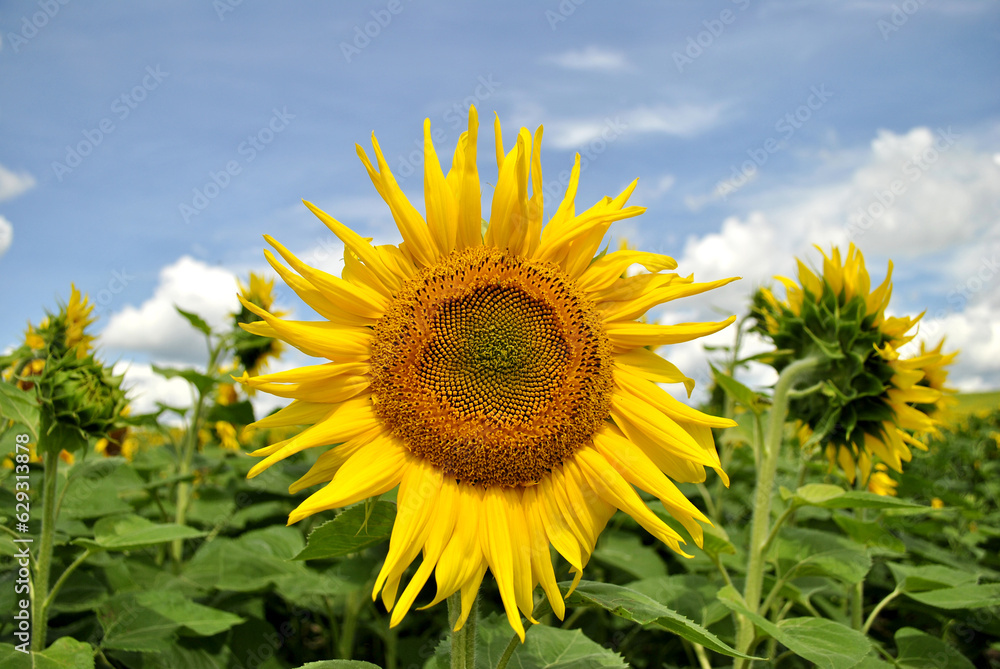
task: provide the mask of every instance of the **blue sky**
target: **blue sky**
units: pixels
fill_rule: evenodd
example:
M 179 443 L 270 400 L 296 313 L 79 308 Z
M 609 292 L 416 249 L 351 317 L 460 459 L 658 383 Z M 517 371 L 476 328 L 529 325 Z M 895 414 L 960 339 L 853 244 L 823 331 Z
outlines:
M 145 362 L 198 362 L 205 352 L 169 311 L 174 301 L 220 322 L 235 303 L 233 277 L 264 268 L 261 234 L 271 234 L 307 259 L 336 269 L 340 246 L 299 201 L 308 198 L 340 220 L 383 243 L 399 240 L 391 219 L 355 154 L 354 143 L 369 147 L 373 130 L 398 178 L 419 209 L 422 202 L 421 132 L 424 117 L 439 131 L 438 151 L 446 167 L 471 102 L 484 120 L 479 152 L 485 202 L 492 196 L 492 113 L 499 113 L 508 147 L 520 126 L 545 125 L 542 160 L 547 191 L 560 196 L 576 151 L 586 158 L 577 202 L 588 204 L 640 178 L 632 203 L 648 207 L 646 214 L 619 227 L 633 245 L 672 255 L 701 281 L 739 274 L 746 279 L 717 294 L 656 313 L 666 323 L 705 317 L 714 307 L 738 313 L 754 285 L 776 273 L 790 273 L 795 254 L 816 263 L 814 245 L 858 243 L 878 281 L 890 257 L 895 265 L 894 312 L 926 312 L 924 333 L 932 344 L 945 333 L 950 346 L 964 350 L 953 376 L 966 389 L 1000 387 L 1000 9 L 996 2 L 906 0 L 657 2 L 527 1 L 488 4 L 410 0 L 345 3 L 256 3 L 221 0 L 86 4 L 78 1 L 3 2 L 0 35 L 0 254 L 0 348 L 18 343 L 27 320 L 35 321 L 75 284 L 98 303 L 104 351 L 113 359 L 133 361 L 133 382 L 151 394 L 177 392 L 150 378 Z M 672 352 L 703 381 L 706 368 L 698 345 Z M 282 289 L 281 302 L 308 318 L 290 290 Z

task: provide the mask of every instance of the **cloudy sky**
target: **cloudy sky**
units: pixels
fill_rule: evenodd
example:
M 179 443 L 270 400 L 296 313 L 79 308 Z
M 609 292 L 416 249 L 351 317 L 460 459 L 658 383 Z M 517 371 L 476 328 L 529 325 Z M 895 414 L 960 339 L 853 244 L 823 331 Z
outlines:
M 649 209 L 617 230 L 634 246 L 671 255 L 700 281 L 738 275 L 745 279 L 702 299 L 672 305 L 656 314 L 665 323 L 741 312 L 754 285 L 791 271 L 796 254 L 814 264 L 820 256 L 810 245 L 858 243 L 877 282 L 891 257 L 895 267 L 894 313 L 926 313 L 921 336 L 963 350 L 953 377 L 967 391 L 1000 386 L 1000 3 L 975 0 L 727 0 L 704 2 L 564 0 L 476 3 L 387 0 L 347 3 L 252 3 L 233 0 L 87 4 L 70 0 L 5 1 L 0 16 L 0 196 L 0 348 L 18 343 L 28 320 L 35 322 L 76 284 L 97 303 L 104 355 L 130 364 L 130 380 L 147 396 L 183 403 L 186 390 L 154 380 L 147 363 L 196 363 L 205 359 L 204 345 L 173 312 L 174 303 L 220 323 L 235 306 L 235 277 L 264 268 L 261 234 L 271 234 L 315 265 L 336 269 L 342 247 L 299 201 L 306 198 L 380 243 L 399 241 L 391 219 L 354 152 L 375 131 L 398 180 L 419 208 L 422 202 L 422 121 L 430 118 L 445 169 L 471 103 L 486 120 L 480 147 L 484 202 L 492 196 L 492 112 L 500 114 L 508 147 L 520 126 L 545 125 L 543 156 L 548 209 L 553 210 L 576 151 L 584 165 L 577 202 L 585 206 L 639 178 L 632 202 Z M 699 344 L 667 351 L 704 385 L 707 369 Z M 289 289 L 279 289 L 280 303 L 309 319 Z

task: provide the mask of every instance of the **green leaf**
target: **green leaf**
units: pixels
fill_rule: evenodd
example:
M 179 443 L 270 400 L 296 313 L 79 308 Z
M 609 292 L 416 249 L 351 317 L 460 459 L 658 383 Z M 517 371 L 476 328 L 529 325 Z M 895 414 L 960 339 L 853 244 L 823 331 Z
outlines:
M 160 590 L 140 593 L 136 598 L 136 602 L 200 636 L 212 636 L 243 622 L 243 618 L 229 613 L 193 602 L 178 591 L 174 590 Z
M 773 550 L 776 557 L 782 564 L 782 572 L 787 573 L 794 569 L 796 577 L 820 575 L 832 577 L 850 585 L 861 582 L 871 567 L 871 559 L 864 548 L 837 535 L 821 531 L 801 528 L 784 528 L 780 533 Z
M 627 669 L 627 665 L 617 653 L 600 645 L 588 638 L 579 630 L 567 630 L 539 625 L 530 627 L 526 632 L 525 643 L 517 646 L 507 667 L 522 669 Z M 496 667 L 500 658 L 511 640 L 513 634 L 505 616 L 493 612 L 480 620 L 477 629 L 476 667 Z M 447 642 L 438 647 L 438 658 L 446 663 L 450 647 Z
M 957 650 L 939 639 L 911 627 L 903 627 L 896 632 L 895 637 L 898 653 L 895 665 L 901 669 L 924 669 L 932 666 L 938 669 L 974 669 L 974 665 Z
M 618 616 L 642 625 L 652 624 L 672 632 L 686 639 L 719 653 L 733 657 L 747 658 L 700 625 L 694 622 L 648 597 L 632 590 L 612 584 L 582 581 L 574 592 L 567 600 L 568 604 L 595 606 L 605 609 Z
M 931 511 L 930 507 L 894 497 L 880 495 L 870 492 L 853 490 L 845 493 L 816 506 L 829 509 L 838 508 L 845 508 L 896 509 L 901 510 L 908 509 L 924 511 Z
M 32 442 L 37 444 L 38 440 L 40 412 L 36 396 L 32 393 L 25 391 L 10 383 L 0 382 L 0 417 L 11 420 L 16 424 L 23 425 L 31 434 Z
M 793 498 L 797 505 L 820 505 L 844 495 L 847 492 L 839 486 L 828 484 L 816 484 L 810 484 L 800 487 L 793 494 L 783 487 L 781 493 L 783 499 Z
M 976 583 L 978 577 L 973 573 L 940 565 L 929 565 L 917 566 L 895 563 L 886 563 L 893 575 L 899 589 L 906 594 L 912 593 L 971 585 Z
M 167 379 L 177 378 L 181 378 L 194 385 L 201 396 L 207 395 L 218 382 L 217 378 L 201 373 L 193 369 L 177 369 L 160 367 L 155 364 L 151 366 L 153 372 Z
M 89 548 L 113 551 L 126 551 L 138 548 L 170 542 L 177 539 L 188 539 L 202 536 L 206 534 L 184 525 L 172 524 L 157 524 L 137 515 L 103 517 L 94 526 L 95 539 L 91 540 L 87 539 L 78 539 L 73 542 Z
M 16 650 L 14 645 L 6 644 L 0 644 L 0 665 L 7 669 L 94 669 L 94 652 L 90 644 L 79 641 L 71 637 L 61 637 L 44 651 L 25 653 Z
M 723 390 L 729 396 L 756 414 L 760 414 L 764 408 L 761 395 L 755 392 L 731 376 L 724 373 L 712 366 L 712 368 L 716 382 Z
M 289 574 L 297 575 L 301 578 L 308 578 L 309 572 L 304 565 L 290 561 L 292 557 L 301 551 L 303 546 L 301 535 L 297 529 L 278 526 L 245 533 L 237 539 L 218 538 L 201 546 L 184 568 L 185 579 L 201 588 L 248 592 L 262 589 L 276 583 Z
M 894 553 L 905 553 L 905 546 L 902 541 L 880 525 L 877 521 L 863 521 L 844 514 L 836 514 L 833 519 L 850 538 L 863 545 Z
M 188 321 L 191 325 L 207 336 L 211 336 L 211 327 L 201 317 L 196 314 L 183 310 L 175 305 L 176 311 Z
M 104 631 L 104 637 L 99 645 L 104 648 L 141 652 L 156 652 L 167 651 L 175 642 L 176 637 L 175 632 L 180 627 L 178 623 L 138 603 L 134 593 L 123 593 L 104 602 L 96 611 L 98 620 Z
M 366 522 L 366 510 L 364 505 L 356 505 L 346 510 L 333 519 L 317 527 L 309 536 L 307 546 L 292 559 L 299 561 L 304 560 L 324 559 L 356 553 L 364 548 L 386 541 L 391 534 L 396 512 L 395 504 L 380 501 L 375 503 L 371 509 Z
M 776 625 L 759 615 L 748 610 L 742 602 L 738 593 L 730 586 L 725 586 L 719 593 L 719 599 L 732 610 L 750 619 L 760 631 L 773 638 L 794 653 L 823 669 L 851 669 L 859 664 L 872 650 L 871 642 L 860 632 L 828 619 L 807 617 L 786 619 Z
M 341 660 L 327 660 L 308 663 L 299 667 L 298 669 L 381 669 L 377 666 L 368 662 L 356 660 Z
M 205 418 L 206 422 L 212 422 L 223 421 L 228 422 L 234 425 L 247 425 L 254 422 L 255 418 L 253 408 L 251 402 L 247 401 L 240 401 L 228 405 L 218 404 L 214 404 L 208 412 Z
M 1000 606 L 1000 584 L 982 584 L 980 585 L 967 585 L 921 592 L 905 592 L 907 596 L 926 605 L 944 609 L 969 609 L 993 606 Z
M 603 533 L 593 554 L 594 558 L 605 564 L 622 570 L 638 579 L 653 578 L 667 575 L 666 565 L 654 547 L 643 545 L 642 541 L 636 533 L 608 531 Z

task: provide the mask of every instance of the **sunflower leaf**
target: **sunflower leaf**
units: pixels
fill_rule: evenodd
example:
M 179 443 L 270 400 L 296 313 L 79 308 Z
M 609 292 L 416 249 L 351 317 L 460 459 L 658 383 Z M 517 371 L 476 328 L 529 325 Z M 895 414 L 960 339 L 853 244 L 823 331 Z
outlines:
M 169 542 L 178 539 L 186 539 L 199 537 L 206 534 L 188 526 L 175 524 L 157 524 L 139 516 L 128 515 L 101 518 L 94 526 L 95 539 L 77 539 L 74 543 L 96 550 L 125 551 Z
M 61 637 L 45 650 L 28 653 L 17 651 L 13 645 L 7 644 L 0 644 L 0 665 L 8 669 L 94 669 L 94 649 L 87 643 L 68 637 Z
M 212 332 L 210 327 L 205 320 L 196 314 L 186 311 L 175 305 L 176 311 L 187 320 L 194 327 L 203 333 L 207 336 L 211 336 Z
M 31 433 L 32 441 L 37 444 L 40 412 L 37 400 L 34 395 L 11 384 L 0 382 L 0 417 L 12 420 L 16 424 L 22 425 Z
M 654 625 L 672 632 L 692 642 L 700 644 L 708 649 L 728 656 L 754 659 L 737 651 L 700 625 L 644 595 L 624 587 L 606 583 L 582 581 L 574 592 L 567 600 L 568 605 L 598 606 L 618 616 L 642 625 Z M 565 582 L 562 586 L 568 588 L 570 584 Z
M 308 663 L 299 667 L 298 669 L 381 669 L 376 665 L 368 662 L 357 660 L 348 660 L 339 659 L 335 660 L 327 660 Z
M 198 391 L 200 395 L 205 395 L 218 383 L 218 379 L 201 373 L 191 369 L 176 369 L 160 367 L 155 364 L 151 366 L 153 372 L 167 379 L 177 378 L 181 378 L 192 384 Z
M 856 667 L 873 650 L 868 638 L 860 632 L 828 619 L 806 617 L 786 619 L 776 625 L 763 617 L 748 610 L 733 587 L 726 586 L 719 591 L 719 600 L 733 611 L 750 619 L 759 630 L 785 646 L 794 653 L 823 669 L 843 669 Z
M 724 373 L 712 366 L 713 373 L 717 384 L 721 387 L 726 394 L 758 415 L 763 411 L 764 405 L 763 397 L 735 379 L 731 376 Z
M 370 506 L 370 513 L 366 512 L 366 505 L 362 504 L 351 507 L 332 520 L 320 525 L 309 535 L 307 545 L 292 560 L 307 560 L 324 559 L 356 553 L 364 548 L 386 541 L 391 534 L 396 512 L 394 504 L 379 501 Z
M 928 606 L 944 609 L 971 609 L 995 606 L 1000 606 L 1000 584 L 974 584 L 955 587 L 939 589 L 921 592 L 904 592 L 908 597 Z
M 895 634 L 895 639 L 898 651 L 898 655 L 895 662 L 900 669 L 915 669 L 927 667 L 929 660 L 933 658 L 934 666 L 943 669 L 973 669 L 973 664 L 957 650 L 941 640 L 937 638 L 911 627 L 905 627 L 898 630 Z

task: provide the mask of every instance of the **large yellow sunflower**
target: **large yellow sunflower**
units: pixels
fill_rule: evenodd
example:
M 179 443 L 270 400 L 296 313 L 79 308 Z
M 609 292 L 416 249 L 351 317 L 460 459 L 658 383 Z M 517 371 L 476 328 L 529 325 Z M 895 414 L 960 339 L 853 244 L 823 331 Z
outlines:
M 388 204 L 404 240 L 399 246 L 375 246 L 313 205 L 305 203 L 346 246 L 342 278 L 311 268 L 269 236 L 264 237 L 292 269 L 264 251 L 273 268 L 324 321 L 284 321 L 244 299 L 243 304 L 263 321 L 242 326 L 250 333 L 281 339 L 326 363 L 242 380 L 248 387 L 294 399 L 288 407 L 256 423 L 256 427 L 311 425 L 298 435 L 254 452 L 266 457 L 249 472 L 253 477 L 280 460 L 309 448 L 334 444 L 290 490 L 326 483 L 291 514 L 289 523 L 398 488 L 396 520 L 386 560 L 374 585 L 397 625 L 433 573 L 438 591 L 431 605 L 460 591 L 462 608 L 455 630 L 463 625 L 487 568 L 493 573 L 512 628 L 524 639 L 520 613 L 531 620 L 533 589 L 540 584 L 558 616 L 565 610 L 552 562 L 550 544 L 568 562 L 578 582 L 600 532 L 616 509 L 624 510 L 653 535 L 680 553 L 682 538 L 645 505 L 634 487 L 651 492 L 700 544 L 705 517 L 670 481 L 704 481 L 706 465 L 723 474 L 710 428 L 732 426 L 733 422 L 701 413 L 674 399 L 658 383 L 694 383 L 653 350 L 716 332 L 734 321 L 659 325 L 634 322 L 652 306 L 726 285 L 732 278 L 702 284 L 670 272 L 676 261 L 660 254 L 627 250 L 594 257 L 612 222 L 641 214 L 643 208 L 624 206 L 636 183 L 578 214 L 574 203 L 580 168 L 578 154 L 565 198 L 544 228 L 540 144 L 543 132 L 521 128 L 514 148 L 503 150 L 499 118 L 495 122 L 498 175 L 488 223 L 483 221 L 477 159 L 477 114 L 473 107 L 447 175 L 443 174 L 431 140 L 430 121 L 425 121 L 425 217 L 421 216 L 399 188 L 373 135 L 376 166 L 359 145 L 358 153 L 379 193 Z M 403 571 L 422 553 L 423 562 L 400 593 Z M 643 265 L 649 272 L 627 277 L 627 267 Z
M 771 337 L 776 346 L 775 365 L 780 370 L 792 360 L 813 356 L 823 359 L 812 375 L 823 384 L 822 391 L 791 400 L 790 412 L 803 423 L 802 433 L 808 438 L 819 431 L 832 469 L 838 463 L 853 484 L 857 475 L 867 484 L 875 455 L 899 473 L 903 462 L 911 459 L 910 445 L 927 448 L 915 435 L 935 433 L 937 424 L 922 408 L 938 404 L 941 391 L 926 384 L 944 370 L 933 371 L 951 361 L 938 350 L 903 359 L 897 350 L 916 336 L 914 329 L 920 318 L 885 316 L 892 290 L 890 261 L 885 280 L 873 290 L 861 251 L 851 244 L 844 258 L 835 246 L 829 257 L 823 251 L 823 269 L 820 277 L 798 260 L 798 280 L 777 276 L 786 288 L 786 299 L 782 303 L 767 288 L 761 288 L 753 310 L 762 332 Z

